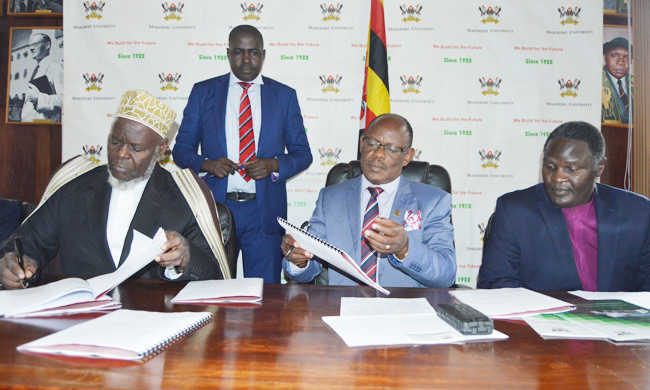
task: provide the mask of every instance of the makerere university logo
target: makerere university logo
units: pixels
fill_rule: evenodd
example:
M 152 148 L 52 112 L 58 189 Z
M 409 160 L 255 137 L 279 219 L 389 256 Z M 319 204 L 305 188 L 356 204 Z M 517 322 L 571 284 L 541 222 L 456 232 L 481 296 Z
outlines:
M 83 5 L 85 9 L 86 16 L 85 17 L 86 19 L 90 19 L 94 18 L 97 19 L 101 19 L 102 17 L 103 9 L 105 5 L 106 4 L 102 1 L 98 2 L 100 3 L 94 2 L 90 3 L 89 1 L 86 1 Z
M 415 7 L 411 5 L 407 6 L 405 5 L 399 6 L 402 13 L 402 22 L 419 22 L 421 17 L 420 13 L 422 9 L 421 5 L 417 4 Z
M 339 156 L 342 150 L 338 147 L 333 150 L 330 148 L 326 149 L 322 147 L 318 149 L 320 156 L 321 161 L 320 166 L 331 166 L 336 165 L 339 161 Z
M 87 92 L 92 91 L 98 91 L 98 92 L 102 90 L 102 83 L 104 78 L 104 74 L 100 73 L 90 75 L 88 72 L 82 75 L 85 81 L 85 88 Z
M 565 10 L 564 6 L 557 9 L 560 14 L 560 18 L 561 20 L 560 24 L 564 25 L 569 24 L 577 25 L 579 23 L 578 19 L 581 8 L 577 7 L 572 8 L 570 7 Z
M 98 145 L 96 147 L 91 145 L 91 146 L 86 145 L 81 147 L 84 152 L 84 157 L 93 162 L 98 164 L 102 161 L 100 161 L 101 156 L 102 146 Z
M 481 85 L 483 95 L 491 95 L 498 96 L 499 94 L 500 85 L 502 80 L 497 76 L 494 80 L 491 78 L 486 79 L 485 77 L 480 77 L 479 81 Z
M 331 75 L 327 76 L 323 74 L 319 77 L 321 81 L 321 89 L 323 93 L 332 92 L 336 93 L 340 92 L 340 83 L 343 77 L 337 74 L 335 77 Z
M 495 149 L 494 153 L 491 151 L 486 152 L 485 150 L 479 150 L 479 154 L 481 158 L 481 168 L 492 168 L 497 169 L 499 166 L 499 159 L 501 155 L 501 151 Z
M 343 5 L 339 3 L 335 6 L 331 3 L 328 7 L 326 3 L 321 3 L 320 7 L 322 11 L 322 15 L 323 21 L 332 21 L 330 20 L 338 21 L 340 20 L 341 12 Z
M 578 96 L 578 87 L 580 83 L 580 79 L 574 79 L 573 81 L 569 78 L 566 82 L 563 78 L 558 80 L 560 87 L 560 96 L 565 97 L 574 97 L 574 98 Z
M 182 11 L 184 4 L 180 2 L 177 4 L 173 3 L 170 5 L 166 2 L 161 4 L 162 6 L 165 20 L 182 20 Z
M 252 3 L 249 5 L 246 3 L 242 3 L 241 5 L 243 16 L 243 20 L 247 21 L 248 20 L 260 20 L 261 16 L 261 11 L 263 7 L 263 4 L 259 3 L 256 5 Z
M 161 88 L 162 91 L 167 91 L 171 90 L 176 91 L 178 90 L 178 86 L 181 75 L 180 73 L 176 73 L 173 75 L 170 73 L 165 75 L 165 72 L 161 72 L 158 76 L 160 80 Z
M 173 160 L 172 156 L 172 152 L 168 145 L 163 155 L 163 158 L 158 162 L 163 166 L 170 164 L 175 165 L 175 162 Z
M 481 14 L 481 21 L 483 24 L 487 23 L 491 23 L 498 24 L 501 10 L 501 7 L 495 6 L 494 8 L 490 7 L 480 6 L 479 10 Z
M 400 79 L 402 83 L 402 91 L 404 94 L 408 93 L 412 93 L 419 94 L 422 80 L 422 77 L 418 75 L 414 77 L 412 76 L 407 77 L 406 75 L 401 75 Z

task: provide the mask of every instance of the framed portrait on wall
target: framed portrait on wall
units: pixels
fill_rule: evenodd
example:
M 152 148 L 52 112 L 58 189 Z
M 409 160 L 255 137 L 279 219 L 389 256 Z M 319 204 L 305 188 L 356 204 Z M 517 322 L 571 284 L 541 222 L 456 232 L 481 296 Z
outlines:
M 627 26 L 604 25 L 603 34 L 603 57 L 601 122 L 607 124 L 616 124 L 627 125 L 632 123 L 632 111 L 634 107 L 633 96 L 633 76 L 631 67 L 632 61 L 633 48 L 629 40 L 629 31 Z
M 62 16 L 63 12 L 63 0 L 8 0 L 8 15 L 25 16 Z
M 63 92 L 63 27 L 17 27 L 10 29 L 9 62 L 6 123 L 61 123 Z

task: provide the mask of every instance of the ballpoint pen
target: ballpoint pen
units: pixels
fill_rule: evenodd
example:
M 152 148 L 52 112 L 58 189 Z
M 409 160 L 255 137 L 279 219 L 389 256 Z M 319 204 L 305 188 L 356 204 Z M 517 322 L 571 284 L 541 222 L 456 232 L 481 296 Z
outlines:
M 18 237 L 14 237 L 14 247 L 16 255 L 18 259 L 18 263 L 21 269 L 25 272 L 23 254 L 24 253 L 23 246 L 21 241 Z M 24 288 L 26 288 L 27 283 L 26 280 L 26 276 L 21 280 Z

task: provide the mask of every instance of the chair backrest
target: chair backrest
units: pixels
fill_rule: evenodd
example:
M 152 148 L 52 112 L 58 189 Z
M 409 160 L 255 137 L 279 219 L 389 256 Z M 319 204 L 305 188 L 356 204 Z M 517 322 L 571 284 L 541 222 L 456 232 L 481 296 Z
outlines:
M 215 202 L 221 230 L 225 252 L 228 259 L 228 264 L 232 278 L 236 278 L 237 265 L 236 248 L 235 222 L 232 214 L 226 205 L 219 202 Z
M 403 168 L 402 174 L 409 180 L 434 186 L 450 193 L 452 189 L 450 175 L 444 167 L 437 165 L 432 165 L 424 161 L 411 161 L 407 166 Z M 340 163 L 333 167 L 327 175 L 326 186 L 334 185 L 357 177 L 361 175 L 360 161 L 353 160 L 348 163 Z
M 20 210 L 20 214 L 21 222 L 25 220 L 34 210 L 36 207 L 36 205 L 25 201 L 13 199 L 8 200 L 10 201 L 16 205 Z

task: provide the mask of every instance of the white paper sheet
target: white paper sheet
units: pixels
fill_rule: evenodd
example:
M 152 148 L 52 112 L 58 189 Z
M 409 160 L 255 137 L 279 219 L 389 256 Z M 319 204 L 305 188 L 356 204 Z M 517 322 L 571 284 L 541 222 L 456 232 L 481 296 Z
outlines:
M 96 297 L 102 296 L 148 264 L 158 255 L 163 253 L 161 247 L 167 241 L 165 233 L 163 229 L 159 228 L 152 240 L 145 235 L 133 229 L 133 238 L 129 254 L 122 265 L 113 272 L 88 279 L 88 283 L 91 287 Z
M 368 298 L 342 297 L 341 301 L 340 316 L 385 315 L 425 314 L 436 314 L 435 310 L 425 298 Z
M 453 296 L 460 301 L 471 306 L 477 310 L 492 318 L 516 318 L 545 313 L 556 313 L 571 310 L 575 307 L 569 303 L 523 288 L 504 288 L 500 289 L 482 290 L 456 290 L 448 292 Z
M 263 284 L 263 278 L 244 278 L 240 279 L 218 280 L 194 281 L 187 284 L 171 301 L 173 303 L 218 303 L 241 302 L 259 302 L 262 300 Z
M 351 316 L 335 316 L 322 318 L 343 340 L 350 347 L 362 347 L 373 346 L 396 345 L 443 344 L 507 339 L 508 336 L 495 330 L 490 335 L 472 336 L 464 336 L 452 328 L 435 314 L 409 314 L 405 315 Z

